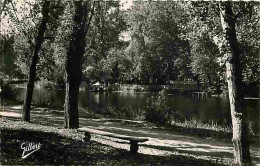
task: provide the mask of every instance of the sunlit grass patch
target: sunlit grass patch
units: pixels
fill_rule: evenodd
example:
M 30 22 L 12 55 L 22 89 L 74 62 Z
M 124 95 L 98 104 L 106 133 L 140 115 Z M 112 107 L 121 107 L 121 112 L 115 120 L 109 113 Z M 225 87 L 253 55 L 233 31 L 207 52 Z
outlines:
M 205 123 L 199 120 L 194 119 L 190 119 L 190 120 L 185 119 L 185 120 L 181 122 L 177 120 L 176 122 L 176 120 L 172 120 L 170 124 L 174 126 L 178 126 L 188 128 L 192 128 L 205 129 L 217 131 L 228 132 L 232 132 L 232 126 L 230 125 L 223 126 L 212 120 L 211 121 L 210 119 L 208 123 Z

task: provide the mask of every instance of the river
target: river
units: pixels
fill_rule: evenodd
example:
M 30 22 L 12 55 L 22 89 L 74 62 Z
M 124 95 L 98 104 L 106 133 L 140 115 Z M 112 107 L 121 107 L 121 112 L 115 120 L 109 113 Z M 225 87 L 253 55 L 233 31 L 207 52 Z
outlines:
M 215 97 L 201 98 L 194 97 L 188 96 L 183 96 L 167 95 L 166 100 L 169 107 L 173 108 L 178 111 L 181 115 L 187 119 L 193 119 L 201 121 L 205 123 L 213 121 L 218 124 L 223 125 L 230 125 L 231 123 L 230 111 L 229 102 L 228 98 Z M 79 95 L 79 107 L 94 113 L 102 109 L 106 109 L 109 107 L 114 107 L 121 108 L 119 107 L 130 108 L 132 111 L 141 109 L 145 107 L 147 98 L 153 94 L 149 93 L 138 93 L 116 92 L 103 92 L 97 93 L 91 92 L 85 91 L 87 92 L 82 91 Z M 51 90 L 40 88 L 35 88 L 33 98 L 33 103 L 44 106 L 50 106 L 59 108 L 63 107 L 64 102 L 65 90 Z M 245 106 L 247 113 L 248 118 L 252 126 L 254 132 L 258 133 L 260 129 L 260 99 L 250 99 L 245 101 Z M 25 95 L 25 89 L 21 87 L 18 91 L 17 99 L 22 101 Z

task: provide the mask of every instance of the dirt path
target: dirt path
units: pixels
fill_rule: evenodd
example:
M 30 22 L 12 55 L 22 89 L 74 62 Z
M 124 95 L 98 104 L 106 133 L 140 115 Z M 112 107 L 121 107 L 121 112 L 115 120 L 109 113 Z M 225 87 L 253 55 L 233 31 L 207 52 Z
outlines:
M 212 160 L 225 160 L 230 162 L 233 157 L 233 147 L 231 141 L 225 141 L 217 140 L 210 138 L 203 139 L 196 137 L 184 135 L 174 132 L 163 130 L 146 125 L 138 125 L 144 123 L 136 121 L 125 121 L 128 123 L 123 123 L 119 120 L 104 118 L 96 119 L 98 118 L 90 118 L 84 114 L 85 115 L 80 115 L 80 126 L 85 127 L 83 126 L 93 127 L 93 128 L 111 132 L 134 136 L 145 137 L 149 139 L 149 141 L 140 144 L 139 149 L 139 153 L 154 155 L 160 155 L 162 156 L 174 154 L 183 155 L 196 156 L 196 158 L 200 158 Z M 31 121 L 37 123 L 48 125 L 52 124 L 58 127 L 62 127 L 63 123 L 63 112 L 58 110 L 50 110 L 42 108 L 36 108 L 31 113 Z M 129 145 L 128 141 L 119 140 L 107 137 L 93 135 L 92 139 L 96 141 L 116 148 L 127 149 L 129 150 Z M 0 115 L 4 116 L 13 117 L 21 117 L 21 106 L 14 107 L 6 107 L 0 110 Z M 255 145 L 250 146 L 252 160 L 254 165 L 260 164 L 260 147 Z

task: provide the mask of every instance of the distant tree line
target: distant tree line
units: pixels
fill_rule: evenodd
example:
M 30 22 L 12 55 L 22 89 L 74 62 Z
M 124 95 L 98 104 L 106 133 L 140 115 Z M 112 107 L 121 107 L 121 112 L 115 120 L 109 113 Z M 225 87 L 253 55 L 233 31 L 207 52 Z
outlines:
M 220 43 L 219 35 L 221 27 L 216 18 L 205 16 L 201 13 L 183 7 L 181 3 L 162 2 L 154 3 L 148 3 L 139 1 L 135 2 L 131 9 L 121 11 L 119 2 L 111 1 L 104 3 L 98 2 L 93 10 L 93 17 L 90 21 L 91 26 L 89 29 L 86 50 L 83 57 L 83 81 L 92 82 L 100 81 L 106 83 L 148 84 L 159 85 L 169 84 L 171 80 L 190 80 L 197 81 L 199 85 L 209 92 L 218 94 L 227 91 L 225 71 L 225 67 L 219 51 Z M 37 71 L 36 79 L 50 81 L 54 83 L 65 81 L 65 54 L 69 39 L 68 38 L 72 21 L 69 19 L 68 14 L 72 15 L 72 9 L 67 7 L 65 3 L 60 3 L 60 7 L 50 10 L 51 17 L 47 24 L 46 35 L 40 51 L 41 56 L 37 65 Z M 5 42 L 4 46 L 9 45 L 8 50 L 3 47 L 1 56 L 5 57 L 5 75 L 14 78 L 28 78 L 30 59 L 30 45 L 26 40 L 36 35 L 35 26 L 26 26 L 31 22 L 40 22 L 37 15 L 40 11 L 39 5 L 33 5 L 31 10 L 30 19 L 26 17 L 18 21 L 14 13 L 10 12 L 16 27 L 22 30 L 12 35 L 1 35 L 1 42 Z M 259 92 L 259 77 L 258 73 L 260 69 L 259 58 L 259 31 L 258 14 L 252 10 L 251 15 L 239 20 L 237 28 L 238 33 L 238 37 L 241 53 L 245 56 L 241 56 L 243 80 L 244 87 L 246 88 L 247 95 L 253 96 L 257 96 Z M 128 35 L 128 39 L 121 36 Z M 26 35 L 22 34 L 26 30 Z M 208 13 L 213 11 L 209 9 Z

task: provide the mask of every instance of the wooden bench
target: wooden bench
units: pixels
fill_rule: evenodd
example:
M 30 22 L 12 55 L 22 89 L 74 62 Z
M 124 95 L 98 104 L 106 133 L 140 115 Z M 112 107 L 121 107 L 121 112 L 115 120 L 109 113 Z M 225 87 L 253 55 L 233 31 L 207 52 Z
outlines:
M 137 137 L 129 136 L 118 134 L 102 131 L 90 128 L 85 127 L 83 128 L 78 128 L 77 131 L 81 132 L 85 132 L 85 136 L 84 141 L 90 141 L 91 137 L 91 134 L 101 135 L 104 136 L 111 137 L 119 139 L 128 140 L 130 141 L 130 153 L 132 153 L 134 154 L 138 152 L 138 142 L 144 142 L 149 140 L 146 138 Z

